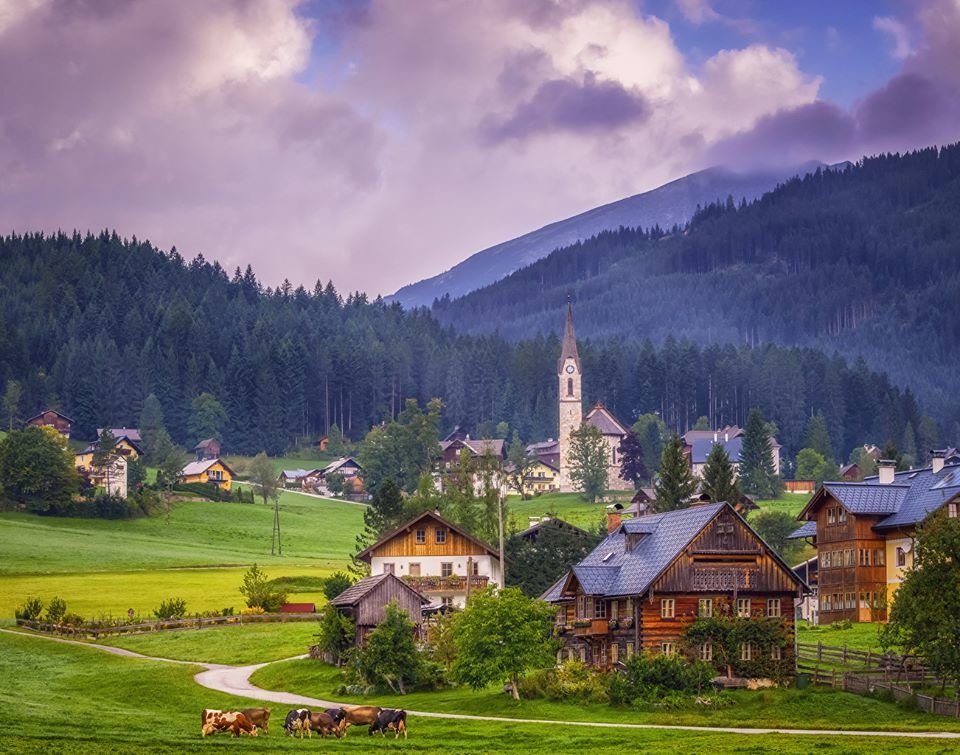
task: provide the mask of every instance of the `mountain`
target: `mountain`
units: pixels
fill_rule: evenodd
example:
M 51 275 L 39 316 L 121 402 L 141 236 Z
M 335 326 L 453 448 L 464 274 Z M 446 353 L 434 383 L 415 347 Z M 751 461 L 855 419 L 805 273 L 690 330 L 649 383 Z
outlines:
M 456 298 L 501 279 L 513 272 L 546 256 L 555 250 L 589 238 L 605 230 L 636 227 L 649 228 L 656 226 L 667 229 L 687 223 L 698 207 L 732 196 L 738 201 L 743 197 L 749 202 L 788 178 L 815 170 L 819 163 L 808 163 L 797 167 L 766 171 L 741 173 L 724 168 L 710 168 L 678 179 L 653 190 L 598 207 L 478 252 L 440 275 L 402 287 L 386 300 L 399 302 L 406 308 L 431 305 L 434 300 L 447 296 Z
M 498 332 L 511 339 L 558 330 L 566 297 L 573 293 L 579 336 L 661 341 L 671 334 L 702 344 L 730 343 L 802 345 L 864 359 L 939 408 L 954 407 L 960 384 L 960 261 L 960 144 L 899 155 L 882 155 L 840 168 L 823 170 L 791 180 L 751 204 L 719 203 L 700 211 L 683 231 L 667 234 L 634 229 L 608 231 L 558 251 L 492 285 L 451 302 L 441 301 L 432 310 L 441 321 L 465 332 Z

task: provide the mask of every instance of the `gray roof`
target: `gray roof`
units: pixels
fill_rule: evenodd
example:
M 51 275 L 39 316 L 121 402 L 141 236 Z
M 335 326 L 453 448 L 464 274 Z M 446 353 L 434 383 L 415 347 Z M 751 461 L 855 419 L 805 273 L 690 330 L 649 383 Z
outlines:
M 416 590 L 392 574 L 387 573 L 365 577 L 355 583 L 330 601 L 332 605 L 340 607 L 349 607 L 357 604 L 368 594 L 383 581 L 389 579 L 394 579 L 415 594 Z M 428 604 L 431 600 L 417 593 L 423 604 Z
M 445 451 L 455 444 L 459 443 L 468 448 L 476 455 L 482 455 L 488 452 L 494 455 L 503 455 L 505 441 L 502 439 L 483 439 L 458 438 L 449 441 L 445 440 L 440 443 L 441 449 Z
M 628 430 L 616 418 L 612 413 L 601 404 L 597 404 L 584 418 L 583 422 L 599 429 L 602 434 L 606 436 L 623 436 L 627 434 Z
M 138 428 L 110 428 L 111 434 L 117 439 L 124 437 L 133 442 L 143 442 Z M 97 439 L 102 435 L 104 428 L 97 428 Z
M 694 506 L 689 508 L 655 514 L 624 521 L 620 527 L 608 536 L 586 557 L 571 570 L 586 593 L 595 595 L 618 596 L 643 594 L 659 575 L 688 545 L 714 516 L 729 505 L 722 502 Z M 628 552 L 624 546 L 627 533 L 646 535 Z M 563 586 L 561 582 L 554 585 L 544 596 L 544 600 L 558 600 Z
M 851 514 L 890 514 L 898 511 L 909 490 L 908 486 L 897 484 L 824 482 L 824 486 L 831 495 L 845 507 Z
M 808 537 L 812 537 L 816 535 L 816 520 L 812 520 L 806 522 L 799 528 L 793 532 L 788 537 L 788 539 L 800 539 Z
M 725 442 L 722 438 L 715 442 L 712 437 L 707 438 L 698 438 L 693 440 L 691 455 L 691 462 L 694 464 L 705 464 L 708 456 L 715 444 L 722 446 L 733 463 L 739 463 L 740 453 L 743 441 L 742 437 L 731 438 Z

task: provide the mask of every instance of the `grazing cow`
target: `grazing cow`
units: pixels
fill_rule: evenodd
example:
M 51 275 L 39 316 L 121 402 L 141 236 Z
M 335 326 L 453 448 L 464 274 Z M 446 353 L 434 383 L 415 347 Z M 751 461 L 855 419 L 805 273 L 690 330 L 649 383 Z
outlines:
M 269 724 L 269 720 L 271 712 L 270 708 L 261 707 L 257 708 L 245 709 L 241 711 L 253 724 L 261 729 L 264 733 L 268 733 Z
M 333 734 L 338 738 L 342 737 L 339 726 L 330 715 L 325 712 L 310 712 L 309 717 L 309 725 L 311 730 L 316 732 L 324 737 Z
M 212 733 L 229 731 L 236 737 L 246 734 L 252 736 L 257 736 L 257 727 L 241 712 L 204 709 L 201 715 L 201 733 L 204 738 Z
M 346 736 L 346 729 L 351 725 L 371 725 L 375 723 L 381 711 L 381 707 L 371 706 L 346 706 L 340 709 L 344 712 L 344 719 L 341 725 L 344 731 L 344 736 Z
M 342 736 L 346 728 L 346 714 L 342 708 L 336 708 L 332 709 L 326 709 L 326 714 L 330 716 L 339 733 L 338 736 Z
M 387 731 L 395 731 L 395 738 L 398 738 L 401 733 L 407 739 L 406 716 L 406 711 L 399 709 L 382 709 L 376 720 L 369 728 L 369 734 L 372 735 L 378 731 L 384 738 Z
M 302 739 L 305 731 L 309 737 L 312 737 L 312 731 L 310 725 L 310 711 L 306 709 L 295 709 L 289 711 L 286 717 L 284 725 L 285 732 L 289 735 L 293 736 L 299 733 L 300 738 Z

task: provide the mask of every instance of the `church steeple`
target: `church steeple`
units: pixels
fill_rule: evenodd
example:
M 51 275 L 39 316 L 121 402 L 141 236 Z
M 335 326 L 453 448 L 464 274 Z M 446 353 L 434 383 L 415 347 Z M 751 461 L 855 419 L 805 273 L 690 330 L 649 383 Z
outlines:
M 562 374 L 566 360 L 571 359 L 575 363 L 577 372 L 581 373 L 581 366 L 579 358 L 573 321 L 572 303 L 568 295 L 566 318 L 564 334 L 562 344 L 562 349 L 557 368 L 558 374 Z

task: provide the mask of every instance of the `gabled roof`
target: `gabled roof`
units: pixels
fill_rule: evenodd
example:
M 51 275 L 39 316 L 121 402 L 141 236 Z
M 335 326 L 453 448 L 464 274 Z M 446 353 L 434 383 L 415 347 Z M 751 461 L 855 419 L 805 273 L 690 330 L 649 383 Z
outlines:
M 727 503 L 721 502 L 640 517 L 625 521 L 586 557 L 569 572 L 563 581 L 556 583 L 544 594 L 544 599 L 550 601 L 561 600 L 563 592 L 576 580 L 587 594 L 614 597 L 644 594 L 672 562 L 677 558 L 714 518 L 724 511 L 728 511 L 746 527 L 752 530 L 743 518 Z M 773 550 L 766 546 L 769 553 L 794 580 L 802 584 L 786 563 Z M 630 551 L 625 548 L 627 535 L 643 535 Z
M 214 465 L 218 463 L 232 475 L 234 474 L 232 469 L 221 459 L 217 458 L 200 461 L 193 461 L 187 464 L 181 472 L 181 476 L 186 476 L 199 475 Z
M 582 372 L 577 346 L 573 322 L 572 303 L 568 301 L 567 307 L 564 333 L 561 354 L 557 364 L 557 370 L 558 374 L 562 373 L 564 363 L 569 358 L 575 362 L 578 372 Z
M 389 573 L 384 573 L 366 577 L 349 587 L 330 601 L 332 605 L 339 607 L 351 607 L 356 605 L 379 585 L 386 580 L 394 580 L 402 585 L 404 589 L 416 594 L 423 604 L 428 604 L 431 600 L 426 598 L 394 575 Z
M 375 543 L 357 554 L 357 559 L 367 562 L 371 561 L 373 551 L 400 534 L 408 531 L 413 528 L 424 519 L 431 518 L 482 548 L 490 555 L 499 560 L 499 553 L 490 546 L 456 525 L 446 520 L 436 512 L 427 511 L 408 521 L 382 537 Z
M 558 518 L 543 519 L 514 536 L 527 539 L 539 533 L 540 529 L 547 525 L 555 525 L 562 529 L 574 532 L 586 537 L 591 536 L 587 532 L 578 527 Z
M 325 476 L 335 472 L 345 466 L 350 465 L 354 466 L 358 469 L 362 469 L 361 465 L 352 457 L 343 457 L 328 465 L 322 470 L 322 474 Z
M 28 424 L 34 420 L 42 418 L 44 414 L 52 413 L 72 424 L 73 420 L 60 412 L 56 410 L 50 409 L 46 409 L 41 412 L 25 420 L 25 423 Z
M 739 461 L 743 440 L 743 436 L 732 437 L 725 441 L 722 437 L 717 441 L 714 441 L 712 436 L 708 438 L 696 438 L 691 445 L 691 463 L 696 464 L 705 464 L 708 456 L 712 450 L 715 443 L 723 447 L 732 463 L 737 464 Z
M 628 430 L 602 403 L 597 403 L 584 418 L 583 422 L 599 429 L 604 436 L 624 436 L 628 434 Z
M 474 454 L 479 456 L 489 452 L 495 455 L 502 456 L 505 442 L 503 439 L 472 439 L 468 438 L 456 438 L 452 440 L 445 440 L 440 443 L 442 451 L 446 451 L 451 447 L 458 445 L 467 448 Z
M 213 444 L 219 444 L 218 440 L 214 438 L 208 438 L 198 442 L 194 448 L 194 450 L 203 450 L 207 448 Z
M 111 434 L 118 440 L 121 438 L 125 438 L 130 441 L 137 442 L 143 442 L 138 428 L 110 428 Z M 101 436 L 105 428 L 97 428 L 97 439 Z
M 810 537 L 814 537 L 816 534 L 816 520 L 811 520 L 806 522 L 800 527 L 789 535 L 788 534 L 788 539 L 800 539 Z
M 295 469 L 291 470 L 282 470 L 279 476 L 285 479 L 290 480 L 295 480 L 304 477 L 308 474 L 308 471 L 303 469 Z
M 118 436 L 114 438 L 117 444 L 124 441 L 142 455 L 144 452 L 142 448 L 139 439 L 135 440 L 125 436 Z M 99 439 L 89 444 L 86 448 L 83 453 L 95 453 L 99 446 Z

